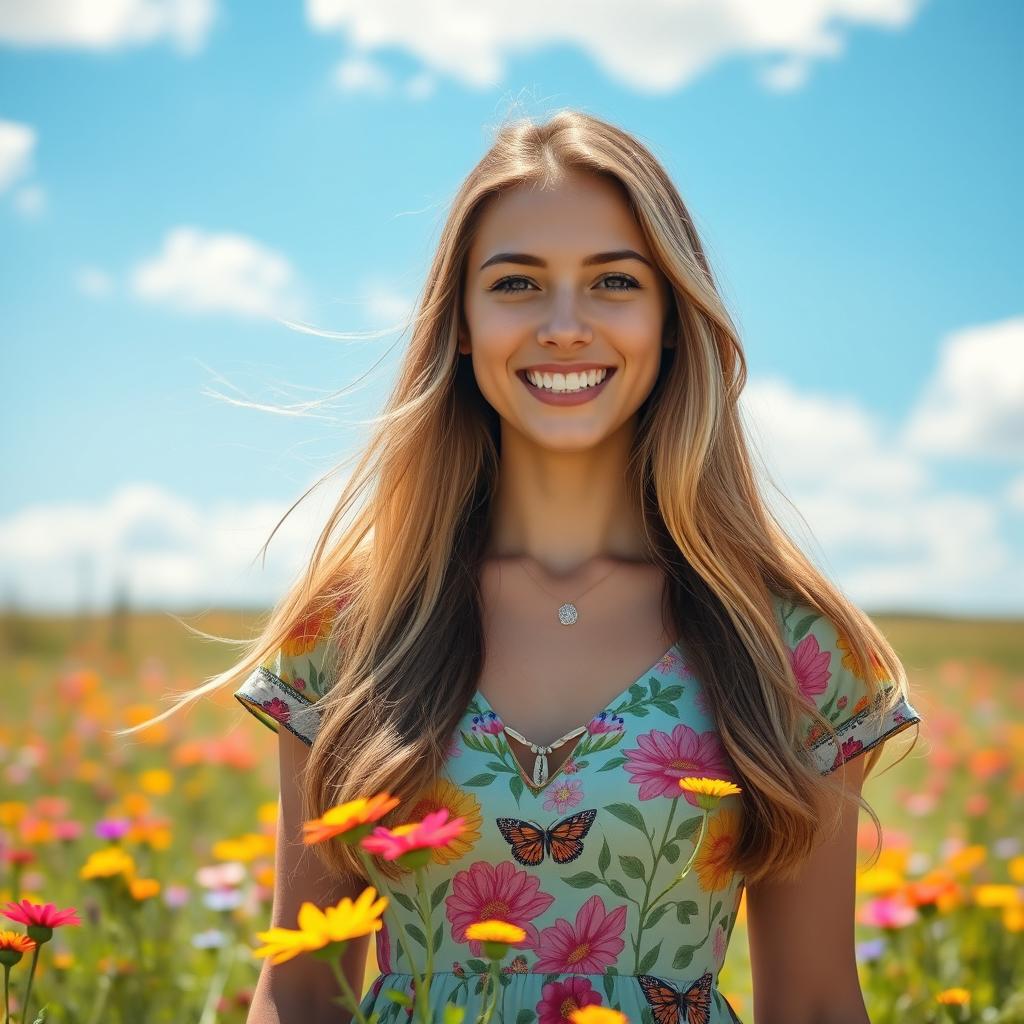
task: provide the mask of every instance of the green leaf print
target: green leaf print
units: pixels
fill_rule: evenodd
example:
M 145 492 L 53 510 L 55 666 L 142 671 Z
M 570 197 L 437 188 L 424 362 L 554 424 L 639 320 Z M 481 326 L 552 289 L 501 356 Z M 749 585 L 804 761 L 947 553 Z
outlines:
M 516 769 L 502 762 L 494 761 L 489 761 L 486 766 L 493 771 L 499 773 L 515 773 Z
M 648 915 L 645 927 L 654 927 L 660 920 L 672 907 L 672 903 L 666 902 L 655 907 Z
M 647 952 L 643 957 L 640 963 L 639 973 L 646 973 L 652 969 L 657 962 L 663 940 L 660 940 L 657 945 Z
M 680 847 L 674 842 L 668 842 L 663 848 L 663 854 L 668 862 L 674 864 L 678 859 L 680 855 Z
M 655 701 L 654 704 L 663 714 L 670 717 L 679 718 L 679 714 L 675 705 L 662 701 Z
M 521 776 L 517 773 L 513 776 L 509 778 L 509 788 L 517 802 L 518 806 L 523 790 L 524 786 Z
M 603 985 L 606 999 L 610 1001 L 613 997 L 615 984 L 614 977 L 606 972 L 603 976 Z
M 606 872 L 611 862 L 611 858 L 610 849 L 606 838 L 603 838 L 602 845 L 599 855 L 598 862 L 598 869 L 602 875 Z
M 630 686 L 628 691 L 633 701 L 640 702 L 644 696 L 644 691 L 641 685 L 635 683 Z
M 425 949 L 427 945 L 425 937 L 421 929 L 416 925 L 412 923 L 406 923 L 406 932 L 420 945 Z
M 414 902 L 405 894 L 397 890 L 390 892 L 391 899 L 392 898 L 408 911 L 418 915 L 419 911 Z
M 536 1018 L 536 1013 L 531 1009 L 525 1008 L 518 1011 L 516 1018 L 516 1024 L 531 1024 Z
M 700 947 L 689 945 L 681 945 L 677 951 L 673 959 L 672 964 L 674 969 L 684 969 L 690 966 L 695 950 Z
M 481 974 L 486 973 L 489 969 L 486 962 L 477 958 L 470 958 L 466 961 L 466 965 L 470 970 L 472 974 Z
M 592 872 L 586 871 L 565 877 L 561 880 L 566 884 L 574 888 L 581 889 L 590 888 L 601 883 L 601 879 Z
M 630 855 L 619 855 L 619 862 L 625 875 L 630 878 L 644 880 L 646 876 L 645 868 L 643 862 L 637 857 Z
M 610 890 L 617 896 L 628 899 L 628 894 L 622 883 L 616 879 L 612 878 L 607 880 L 607 884 Z
M 816 614 L 809 614 L 800 620 L 794 630 L 790 642 L 790 646 L 795 646 L 803 639 L 814 623 L 820 617 Z
M 488 785 L 493 782 L 496 776 L 492 773 L 479 773 L 463 783 L 464 786 L 479 787 L 483 787 Z
M 691 900 L 677 901 L 676 906 L 677 919 L 681 925 L 689 925 L 691 917 L 700 913 L 696 902 Z
M 437 886 L 431 896 L 431 910 L 436 909 L 446 896 L 451 879 L 446 879 Z
M 703 816 L 699 814 L 680 823 L 674 836 L 674 841 L 678 842 L 690 838 L 693 834 L 699 830 Z
M 616 803 L 605 806 L 605 809 L 616 817 L 640 831 L 649 839 L 644 820 L 639 810 L 630 804 L 626 803 Z
M 627 762 L 625 757 L 617 757 L 611 759 L 596 770 L 601 771 L 609 771 L 620 767 Z
M 649 713 L 649 707 L 642 705 L 638 705 L 630 709 L 630 713 L 637 717 L 646 717 Z

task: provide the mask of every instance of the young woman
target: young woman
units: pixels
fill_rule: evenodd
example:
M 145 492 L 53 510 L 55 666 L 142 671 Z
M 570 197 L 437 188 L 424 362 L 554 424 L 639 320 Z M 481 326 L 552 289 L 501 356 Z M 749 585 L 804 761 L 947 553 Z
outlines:
M 662 166 L 635 137 L 591 115 L 563 111 L 544 124 L 508 123 L 457 192 L 433 261 L 397 385 L 367 451 L 350 478 L 303 577 L 281 601 L 247 658 L 191 695 L 243 678 L 237 699 L 280 736 L 282 804 L 273 924 L 291 927 L 304 898 L 324 906 L 363 888 L 360 863 L 342 843 L 300 855 L 300 821 L 341 802 L 387 790 L 403 800 L 383 824 L 412 821 L 441 806 L 466 819 L 468 831 L 429 865 L 436 935 L 404 932 L 434 945 L 433 1007 L 452 1002 L 478 1013 L 484 957 L 463 935 L 470 921 L 499 916 L 527 932 L 510 954 L 496 1020 L 553 1024 L 578 1005 L 612 1005 L 636 1022 L 735 1021 L 716 983 L 745 889 L 757 1024 L 867 1021 L 853 952 L 857 825 L 861 786 L 887 739 L 917 721 L 902 664 L 873 623 L 809 562 L 772 516 L 760 495 L 736 403 L 747 377 L 743 352 L 686 207 Z M 339 1020 L 330 973 L 321 962 L 297 959 L 263 971 L 250 1020 Z M 410 967 L 395 935 L 417 921 L 414 877 L 380 860 L 391 898 L 376 944 L 381 973 L 362 1002 L 385 1022 L 407 1019 L 381 988 L 410 991 Z M 677 782 L 686 775 L 729 779 L 741 787 L 711 812 L 692 870 L 668 892 L 693 850 L 703 812 Z M 354 944 L 344 968 L 359 990 L 367 946 Z

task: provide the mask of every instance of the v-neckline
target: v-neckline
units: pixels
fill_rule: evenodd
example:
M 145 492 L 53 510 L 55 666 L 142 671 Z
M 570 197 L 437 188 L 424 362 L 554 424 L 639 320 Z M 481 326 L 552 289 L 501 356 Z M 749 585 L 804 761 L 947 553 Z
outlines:
M 494 713 L 501 724 L 501 735 L 523 780 L 534 794 L 538 794 L 546 789 L 551 783 L 562 775 L 564 767 L 573 757 L 576 749 L 583 740 L 585 733 L 578 737 L 569 754 L 541 786 L 536 786 L 532 780 L 532 774 L 524 770 L 506 735 L 506 723 L 504 717 L 493 706 L 478 686 L 473 693 L 475 698 L 485 709 Z M 585 727 L 601 714 L 612 710 L 629 692 L 633 686 L 644 683 L 674 651 L 681 654 L 682 637 L 680 637 L 660 657 L 635 679 L 625 686 L 603 707 L 594 712 L 585 722 L 570 728 L 567 733 L 581 726 Z

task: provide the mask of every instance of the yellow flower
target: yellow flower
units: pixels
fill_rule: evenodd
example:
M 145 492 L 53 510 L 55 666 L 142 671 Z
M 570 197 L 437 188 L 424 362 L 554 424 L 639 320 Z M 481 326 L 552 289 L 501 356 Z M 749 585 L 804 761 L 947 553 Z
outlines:
M 742 790 L 734 784 L 728 781 L 711 778 L 699 777 L 686 777 L 677 780 L 681 789 L 697 795 L 697 806 L 705 810 L 713 810 L 722 797 L 739 794 Z
M 1002 884 L 980 884 L 973 887 L 974 902 L 979 906 L 986 907 L 1010 907 L 1020 905 L 1021 901 L 1021 893 L 1017 886 Z
M 272 826 L 276 824 L 278 811 L 278 803 L 275 801 L 267 801 L 260 804 L 258 808 L 258 820 L 260 824 Z
M 568 1017 L 569 1024 L 629 1024 L 628 1018 L 621 1012 L 607 1007 L 603 1007 L 591 1004 L 585 1007 L 571 1010 Z
M 174 777 L 170 772 L 164 769 L 153 769 L 142 772 L 139 776 L 139 786 L 147 793 L 151 795 L 165 795 L 172 790 L 174 783 Z
M 1002 919 L 1003 925 L 1008 932 L 1016 933 L 1024 930 L 1024 903 L 1018 903 L 1017 905 L 1003 908 Z
M 449 819 L 464 818 L 463 831 L 446 845 L 434 847 L 431 854 L 431 861 L 443 865 L 462 858 L 475 846 L 480 837 L 482 824 L 481 805 L 476 797 L 447 779 L 441 778 L 436 781 L 429 791 L 416 802 L 406 816 L 408 821 L 420 821 L 427 815 L 446 807 L 449 812 Z
M 948 1005 L 964 1005 L 969 1001 L 970 995 L 967 989 L 960 987 L 956 987 L 944 990 L 937 994 L 936 1001 L 941 1004 Z
M 0 825 L 10 827 L 18 824 L 25 816 L 28 810 L 27 804 L 20 801 L 4 801 L 0 803 Z
M 837 647 L 843 651 L 842 665 L 848 669 L 858 678 L 866 681 L 867 675 L 863 664 L 853 651 L 849 641 L 843 634 L 837 634 Z M 887 680 L 888 673 L 875 652 L 871 650 L 870 655 L 873 676 L 878 680 Z
M 237 839 L 229 839 L 216 842 L 213 847 L 213 855 L 216 859 L 224 861 L 237 861 L 248 863 L 260 857 L 273 854 L 273 842 L 269 836 L 255 833 L 248 833 Z
M 131 879 L 129 883 L 131 896 L 137 901 L 142 901 L 157 895 L 160 891 L 161 885 L 157 879 L 143 878 L 145 879 Z
M 1008 866 L 1011 879 L 1018 883 L 1024 884 L 1024 856 L 1016 856 L 1010 860 Z
M 89 857 L 85 865 L 80 869 L 79 877 L 83 879 L 94 879 L 124 876 L 127 881 L 134 877 L 135 865 L 131 856 L 127 854 L 119 847 L 113 846 L 93 852 Z
M 707 831 L 693 865 L 697 872 L 700 886 L 705 891 L 726 889 L 730 884 L 735 870 L 732 861 L 732 854 L 740 833 L 740 820 L 738 814 L 730 809 L 724 808 L 708 819 Z
M 858 892 L 868 894 L 888 894 L 900 889 L 904 883 L 904 878 L 898 871 L 885 867 L 876 866 L 858 873 L 856 884 Z
M 520 926 L 498 919 L 489 919 L 472 923 L 465 928 L 465 939 L 509 944 L 521 941 L 525 938 L 526 932 Z
M 58 970 L 67 970 L 74 964 L 75 960 L 74 956 L 70 952 L 63 951 L 52 954 L 51 961 L 54 968 Z
M 382 926 L 381 914 L 388 903 L 388 897 L 377 898 L 376 888 L 369 886 L 354 901 L 346 896 L 335 906 L 322 911 L 310 902 L 304 902 L 299 910 L 297 930 L 276 927 L 257 933 L 257 938 L 266 944 L 252 952 L 255 957 L 270 956 L 272 964 L 279 964 L 301 953 L 321 949 L 330 944 L 377 932 Z

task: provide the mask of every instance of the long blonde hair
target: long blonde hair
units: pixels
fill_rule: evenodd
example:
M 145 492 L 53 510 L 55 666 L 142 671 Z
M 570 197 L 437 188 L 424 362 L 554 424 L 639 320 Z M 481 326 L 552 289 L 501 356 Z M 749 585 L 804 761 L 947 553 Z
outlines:
M 549 184 L 571 169 L 595 173 L 619 183 L 673 296 L 667 324 L 676 345 L 664 351 L 658 380 L 640 409 L 627 483 L 642 512 L 650 560 L 665 570 L 670 615 L 715 716 L 721 740 L 742 785 L 743 829 L 732 863 L 748 882 L 792 876 L 821 836 L 816 800 L 826 791 L 850 799 L 816 768 L 799 740 L 808 716 L 834 739 L 833 724 L 801 698 L 773 609 L 772 594 L 813 606 L 846 638 L 857 665 L 876 665 L 893 686 L 872 712 L 879 720 L 909 692 L 903 665 L 876 626 L 809 562 L 769 510 L 758 488 L 737 402 L 748 377 L 745 356 L 687 208 L 658 160 L 634 136 L 588 113 L 561 110 L 541 125 L 524 116 L 498 127 L 494 142 L 455 194 L 425 282 L 397 383 L 319 538 L 309 563 L 237 663 L 185 694 L 164 713 L 123 733 L 143 728 L 217 688 L 238 682 L 283 646 L 298 624 L 313 617 L 330 622 L 328 677 L 337 681 L 321 700 L 322 716 L 302 785 L 307 819 L 340 802 L 388 790 L 402 802 L 382 823 L 395 825 L 431 789 L 445 762 L 448 745 L 478 682 L 485 655 L 478 578 L 499 471 L 498 417 L 479 392 L 469 360 L 458 355 L 464 266 L 476 223 L 489 197 L 524 183 Z M 364 874 L 352 849 L 337 842 L 314 847 L 328 867 L 345 875 Z M 880 746 L 865 753 L 869 773 L 882 752 Z M 870 670 L 866 682 L 872 698 L 882 686 Z M 879 818 L 861 797 L 853 797 L 873 818 L 880 838 Z M 838 828 L 840 799 L 824 832 Z M 393 878 L 400 873 L 381 861 L 379 869 Z

